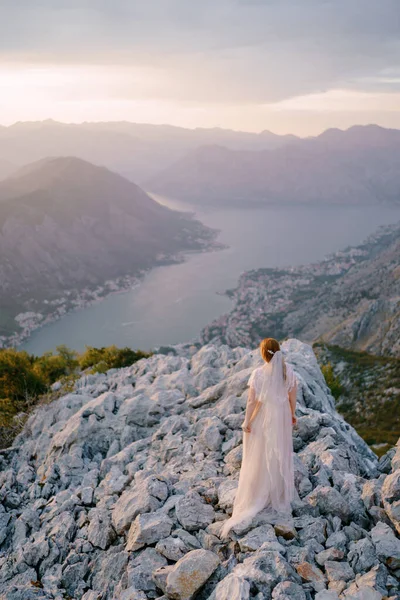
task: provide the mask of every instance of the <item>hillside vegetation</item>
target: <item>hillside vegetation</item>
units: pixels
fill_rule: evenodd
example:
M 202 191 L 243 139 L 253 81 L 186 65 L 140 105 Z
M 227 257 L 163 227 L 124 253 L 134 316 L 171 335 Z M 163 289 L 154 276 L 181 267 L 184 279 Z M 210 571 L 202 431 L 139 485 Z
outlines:
M 62 345 L 57 347 L 57 353 L 48 352 L 40 356 L 35 356 L 23 351 L 12 349 L 0 349 L 0 447 L 7 447 L 15 436 L 21 429 L 32 410 L 36 405 L 50 402 L 72 387 L 75 380 L 79 377 L 83 370 L 93 373 L 104 373 L 109 369 L 129 366 L 142 358 L 150 355 L 139 350 L 135 351 L 127 347 L 119 349 L 115 346 L 98 348 L 87 346 L 85 352 L 79 353 L 73 351 Z M 62 384 L 52 391 L 52 384 L 58 381 Z
M 379 456 L 395 444 L 400 436 L 400 358 L 383 356 L 377 356 L 364 352 L 357 352 L 345 349 L 338 346 L 328 346 L 321 344 L 314 344 L 314 350 L 321 365 L 321 369 L 330 388 L 336 400 L 336 406 L 338 411 L 357 431 Z

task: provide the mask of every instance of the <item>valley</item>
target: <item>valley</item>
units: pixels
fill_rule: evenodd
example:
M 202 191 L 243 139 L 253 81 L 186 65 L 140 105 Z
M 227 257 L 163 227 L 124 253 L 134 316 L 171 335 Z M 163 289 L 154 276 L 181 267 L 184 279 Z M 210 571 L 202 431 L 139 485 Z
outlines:
M 57 158 L 43 160 L 24 167 L 12 176 L 0 183 L 0 344 L 15 344 L 37 326 L 62 315 L 72 308 L 86 305 L 113 291 L 130 288 L 135 285 L 147 270 L 157 265 L 176 263 L 182 260 L 181 252 L 202 251 L 221 247 L 215 241 L 216 231 L 206 227 L 187 213 L 177 212 L 159 204 L 133 183 L 102 167 L 98 167 L 77 158 Z

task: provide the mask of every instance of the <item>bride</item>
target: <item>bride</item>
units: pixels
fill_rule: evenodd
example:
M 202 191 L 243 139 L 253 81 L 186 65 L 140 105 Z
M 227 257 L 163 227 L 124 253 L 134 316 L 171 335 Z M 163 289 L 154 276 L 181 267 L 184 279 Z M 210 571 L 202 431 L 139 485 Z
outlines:
M 295 411 L 296 403 L 297 381 L 292 368 L 284 362 L 279 343 L 274 338 L 265 338 L 260 345 L 260 351 L 265 364 L 253 371 L 249 380 L 249 391 L 245 418 L 242 428 L 244 432 L 243 447 L 243 456 L 238 487 L 234 503 L 232 517 L 225 522 L 221 531 L 221 536 L 226 537 L 230 529 L 245 520 L 251 519 L 265 507 L 286 515 L 291 515 L 291 503 L 294 493 L 293 449 L 292 428 L 296 423 Z

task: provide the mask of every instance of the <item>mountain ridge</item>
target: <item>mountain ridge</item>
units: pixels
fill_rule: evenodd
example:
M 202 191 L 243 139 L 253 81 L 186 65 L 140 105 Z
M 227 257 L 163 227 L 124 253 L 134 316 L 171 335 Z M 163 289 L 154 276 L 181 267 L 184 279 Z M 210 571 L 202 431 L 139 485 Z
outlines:
M 165 169 L 159 176 L 147 182 L 146 189 L 195 203 L 221 205 L 260 205 L 272 203 L 361 204 L 375 204 L 379 202 L 400 203 L 400 180 L 398 175 L 400 164 L 400 130 L 391 130 L 376 126 L 358 126 L 345 130 L 329 130 L 316 137 L 308 138 L 273 149 L 257 150 L 236 150 L 214 147 L 194 150 L 174 165 Z
M 184 156 L 186 152 L 205 143 L 224 143 L 234 148 L 269 147 L 293 142 L 293 136 L 280 136 L 271 132 L 252 133 L 216 128 L 206 128 L 188 129 L 167 125 L 157 125 L 123 122 L 86 122 L 79 124 L 69 124 L 48 120 L 43 122 L 20 122 L 8 127 L 0 128 L 0 156 L 13 162 L 20 166 L 51 155 L 74 155 L 93 163 L 103 165 L 141 184 L 164 168 Z

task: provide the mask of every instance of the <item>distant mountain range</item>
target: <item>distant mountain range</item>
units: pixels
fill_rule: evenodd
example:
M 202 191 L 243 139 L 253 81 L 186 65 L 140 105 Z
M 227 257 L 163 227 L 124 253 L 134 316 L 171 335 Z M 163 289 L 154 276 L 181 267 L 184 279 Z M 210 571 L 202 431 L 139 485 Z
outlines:
M 389 203 L 400 203 L 400 131 L 372 126 L 356 126 L 344 131 L 333 129 L 328 130 L 316 138 L 299 139 L 272 150 L 234 150 L 215 145 L 197 149 L 153 179 L 147 182 L 145 186 L 148 190 L 195 203 L 219 205 L 261 205 L 275 203 L 339 204 L 343 205 Z
M 96 164 L 104 166 L 141 184 L 157 175 L 163 170 L 180 160 L 188 153 L 202 146 L 216 144 L 235 150 L 259 150 L 275 148 L 299 140 L 295 136 L 289 135 L 280 136 L 267 131 L 258 134 L 216 128 L 212 129 L 188 129 L 166 125 L 154 125 L 119 122 L 68 124 L 48 120 L 41 122 L 21 122 L 8 127 L 0 127 L 0 178 L 12 173 L 9 169 L 13 163 L 16 167 L 50 156 L 75 156 Z M 10 166 L 3 174 L 2 169 L 2 160 L 9 162 Z
M 9 333 L 15 326 L 14 315 L 24 310 L 37 312 L 45 308 L 44 303 L 86 286 L 102 285 L 105 280 L 136 273 L 141 270 L 166 261 L 169 256 L 184 250 L 201 250 L 214 239 L 215 232 L 185 214 L 173 211 L 157 203 L 135 184 L 103 167 L 98 167 L 77 158 L 49 158 L 26 166 L 0 184 L 0 336 Z

